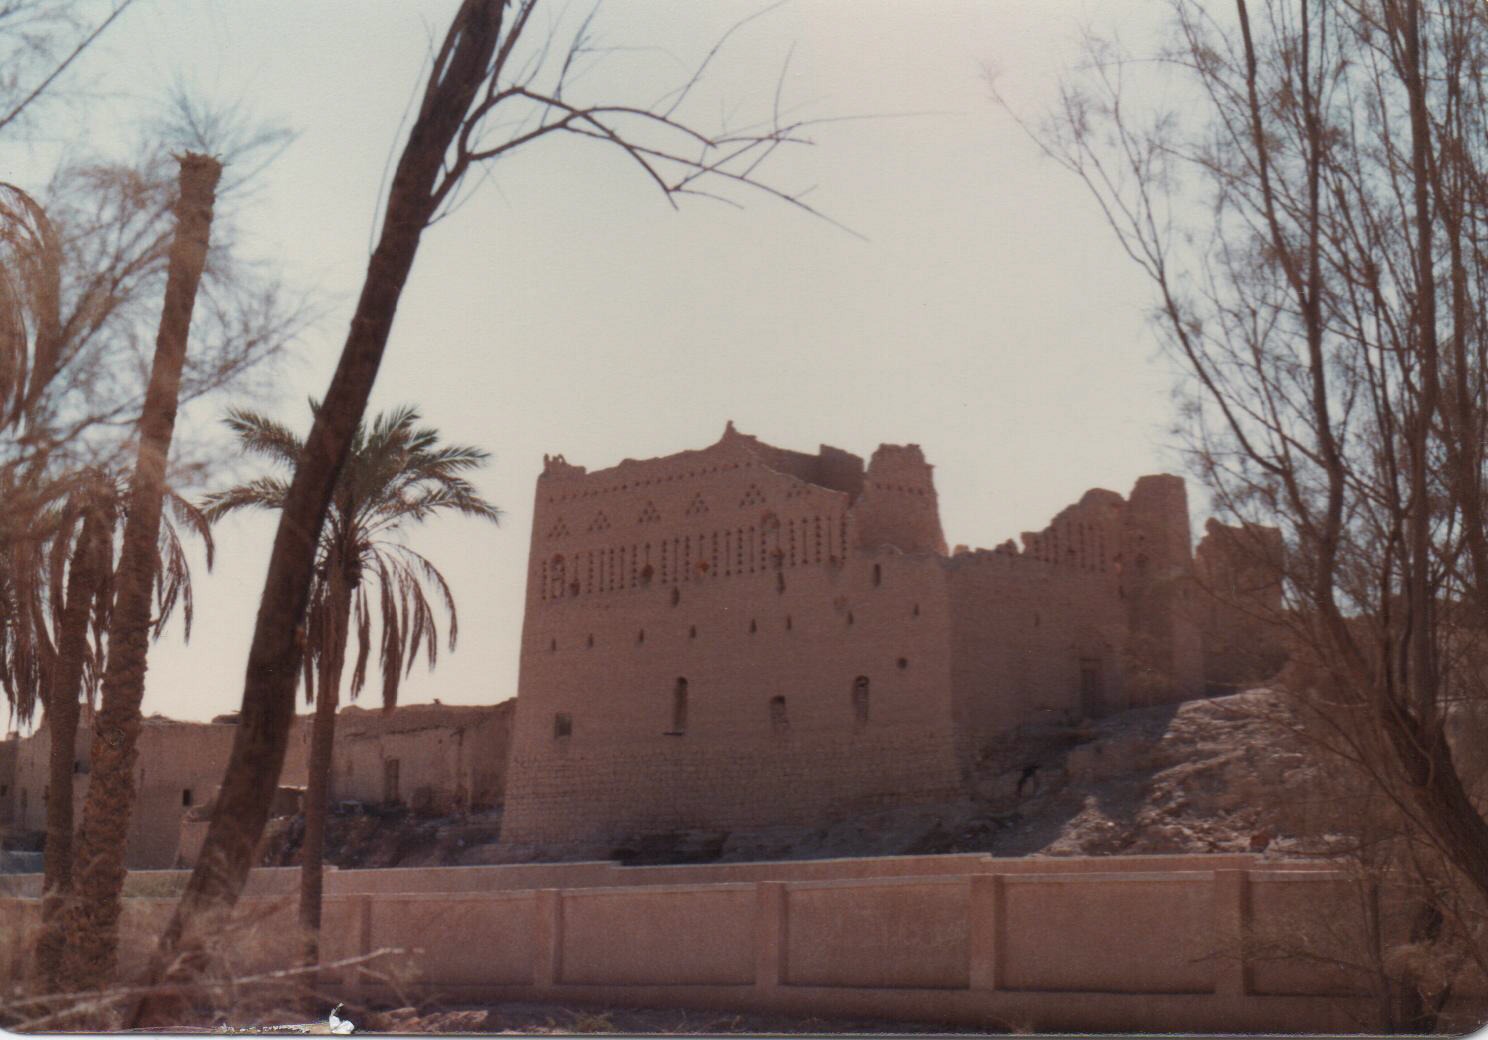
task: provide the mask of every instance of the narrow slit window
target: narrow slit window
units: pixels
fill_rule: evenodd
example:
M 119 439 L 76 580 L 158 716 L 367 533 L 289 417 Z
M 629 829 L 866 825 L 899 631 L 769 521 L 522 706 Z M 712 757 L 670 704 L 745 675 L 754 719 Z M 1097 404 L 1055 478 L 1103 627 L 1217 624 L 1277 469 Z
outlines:
M 686 733 L 688 702 L 688 683 L 685 677 L 677 677 L 674 687 L 672 710 L 672 721 L 671 734 L 680 735 Z
M 869 720 L 870 700 L 870 682 L 868 678 L 860 675 L 854 681 L 852 691 L 852 703 L 855 725 L 859 727 L 866 725 Z

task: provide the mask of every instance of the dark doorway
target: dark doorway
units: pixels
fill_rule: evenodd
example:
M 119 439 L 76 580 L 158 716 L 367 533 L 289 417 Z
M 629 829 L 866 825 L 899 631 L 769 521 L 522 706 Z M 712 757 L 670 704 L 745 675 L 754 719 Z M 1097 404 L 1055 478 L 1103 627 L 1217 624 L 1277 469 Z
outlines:
M 399 782 L 400 760 L 395 758 L 385 759 L 384 766 L 384 803 L 390 805 L 400 803 Z
M 1081 658 L 1080 663 L 1080 708 L 1082 715 L 1091 718 L 1103 717 L 1109 710 L 1106 702 L 1101 664 L 1099 658 Z

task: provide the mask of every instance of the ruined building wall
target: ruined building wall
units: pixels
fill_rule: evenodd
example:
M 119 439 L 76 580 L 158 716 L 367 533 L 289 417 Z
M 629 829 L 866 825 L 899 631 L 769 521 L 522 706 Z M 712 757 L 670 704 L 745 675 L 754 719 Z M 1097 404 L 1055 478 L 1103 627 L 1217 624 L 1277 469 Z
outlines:
M 32 734 L 16 741 L 15 778 L 10 790 L 12 827 L 17 831 L 45 829 L 49 779 L 50 728 L 44 714 L 41 723 Z M 87 779 L 88 752 L 91 741 L 91 729 L 85 709 L 74 744 L 74 817 L 80 820 Z
M 207 800 L 220 782 L 232 741 L 233 726 L 184 723 L 151 718 L 142 722 L 135 773 L 136 798 L 127 839 L 125 866 L 130 869 L 171 867 L 175 857 L 180 820 L 191 806 Z M 16 830 L 45 830 L 47 800 L 54 795 L 49 788 L 50 732 L 44 721 L 34 734 L 20 741 L 15 808 Z M 90 775 L 91 726 L 85 719 L 79 724 L 74 751 L 73 788 L 74 818 L 80 820 Z
M 952 678 L 962 759 L 969 764 L 993 737 L 1021 724 L 1071 721 L 1083 717 L 1097 717 L 1124 707 L 1120 662 L 1125 646 L 1125 618 L 1107 573 L 1085 571 L 1007 552 L 984 551 L 956 556 L 950 562 Z
M 152 716 L 142 721 L 135 772 L 136 799 L 127 840 L 125 866 L 130 869 L 169 868 L 175 861 L 181 821 L 191 807 L 203 804 L 213 796 L 222 779 L 235 731 L 234 725 L 181 722 Z M 12 829 L 42 831 L 46 825 L 46 802 L 49 797 L 50 732 L 45 719 L 35 732 L 17 742 L 16 778 L 11 790 Z M 73 799 L 75 819 L 80 820 L 90 775 L 91 725 L 86 715 L 79 725 L 74 747 Z M 309 727 L 297 723 L 288 744 L 282 784 L 305 784 Z
M 1183 479 L 1169 474 L 1140 477 L 1129 496 L 1123 520 L 1120 592 L 1127 606 L 1129 638 L 1123 669 L 1127 678 L 1127 702 L 1133 706 L 1177 702 L 1203 693 L 1203 657 L 1196 615 L 1197 608 L 1186 492 Z
M 752 439 L 730 432 L 713 448 L 588 474 L 560 462 L 538 484 L 512 762 L 502 841 L 511 844 L 590 844 L 595 851 L 635 833 L 693 827 L 738 827 L 817 820 L 846 809 L 949 793 L 958 783 L 951 727 L 944 581 L 933 560 L 876 560 L 857 553 L 850 492 L 817 485 L 767 466 Z M 834 483 L 850 487 L 846 453 L 824 454 L 818 466 L 786 457 L 795 473 L 817 473 L 835 466 Z
M 502 801 L 510 743 L 513 701 L 491 706 L 405 705 L 389 715 L 348 706 L 340 713 L 332 777 L 332 797 L 383 802 L 386 761 L 398 760 L 401 787 L 396 800 L 412 807 L 445 810 L 489 807 Z M 151 717 L 143 721 L 135 779 L 138 795 L 129 833 L 125 864 L 131 869 L 166 868 L 175 864 L 182 820 L 191 809 L 208 805 L 220 785 L 236 730 L 230 714 L 208 725 Z M 14 754 L 14 779 L 3 779 L 4 758 L 0 760 L 0 821 L 13 830 L 44 831 L 49 779 L 50 733 L 45 721 L 31 736 L 0 744 L 0 756 L 8 746 Z M 303 788 L 307 782 L 311 719 L 299 716 L 291 729 L 280 784 Z M 86 716 L 79 727 L 74 752 L 73 792 L 75 816 L 79 819 L 88 784 L 92 732 Z
M 1202 636 L 1205 680 L 1211 692 L 1224 692 L 1269 679 L 1279 671 L 1287 656 L 1283 634 L 1282 535 L 1276 528 L 1251 525 L 1231 527 L 1211 518 L 1195 553 L 1196 612 Z
M 447 812 L 489 808 L 501 800 L 504 788 L 514 702 L 509 700 L 493 706 L 409 705 L 388 714 L 350 706 L 339 713 L 333 763 L 331 795 L 333 800 L 354 800 L 371 804 L 398 803 L 420 810 Z

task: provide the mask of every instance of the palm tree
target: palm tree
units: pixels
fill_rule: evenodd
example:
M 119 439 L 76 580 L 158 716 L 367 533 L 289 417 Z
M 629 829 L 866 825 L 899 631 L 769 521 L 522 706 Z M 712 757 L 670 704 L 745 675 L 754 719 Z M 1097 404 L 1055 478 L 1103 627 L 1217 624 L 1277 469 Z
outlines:
M 62 912 L 72 891 L 73 791 L 75 742 L 82 700 L 93 701 L 104 668 L 105 642 L 113 600 L 115 534 L 127 492 L 123 477 L 100 468 L 84 468 L 7 498 L 10 507 L 0 519 L 0 686 L 14 716 L 23 723 L 33 718 L 38 705 L 43 709 L 50 745 L 41 931 L 37 940 L 36 974 L 47 991 L 55 991 L 63 945 Z M 152 569 L 155 609 L 150 631 L 157 640 L 179 603 L 188 641 L 193 613 L 189 566 L 175 525 L 162 518 Z M 204 540 L 207 565 L 211 567 L 214 548 L 205 515 L 168 488 L 165 495 L 178 522 L 195 530 Z
M 443 510 L 498 522 L 500 511 L 481 497 L 461 474 L 484 463 L 489 454 L 475 447 L 441 444 L 437 430 L 421 426 L 417 411 L 407 406 L 378 416 L 369 428 L 358 424 L 347 460 L 335 484 L 329 514 L 318 540 L 314 578 L 304 629 L 303 678 L 307 699 L 316 703 L 305 810 L 300 919 L 306 933 L 306 963 L 318 961 L 324 840 L 335 721 L 346 653 L 354 624 L 357 654 L 349 688 L 352 699 L 363 689 L 373 648 L 374 617 L 381 632 L 377 644 L 385 711 L 396 706 L 399 683 L 422 650 L 432 670 L 438 658 L 435 601 L 448 613 L 448 644 L 454 649 L 458 630 L 455 603 L 446 580 L 430 561 L 393 536 Z M 245 451 L 264 457 L 293 473 L 305 458 L 305 443 L 289 429 L 257 413 L 234 410 L 226 421 Z M 289 481 L 269 475 L 208 496 L 202 506 L 211 521 L 244 508 L 282 510 L 289 494 Z
M 133 769 L 137 752 L 150 634 L 160 610 L 150 602 L 157 586 L 158 546 L 167 487 L 166 472 L 175 425 L 192 315 L 206 259 L 221 164 L 210 156 L 188 153 L 177 157 L 180 166 L 175 228 L 169 252 L 163 304 L 146 392 L 137 424 L 136 456 L 126 501 L 108 636 L 108 655 L 90 753 L 91 774 L 74 856 L 74 898 L 69 902 L 63 963 L 64 982 L 75 990 L 98 988 L 112 977 L 116 966 L 125 850 L 134 801 Z

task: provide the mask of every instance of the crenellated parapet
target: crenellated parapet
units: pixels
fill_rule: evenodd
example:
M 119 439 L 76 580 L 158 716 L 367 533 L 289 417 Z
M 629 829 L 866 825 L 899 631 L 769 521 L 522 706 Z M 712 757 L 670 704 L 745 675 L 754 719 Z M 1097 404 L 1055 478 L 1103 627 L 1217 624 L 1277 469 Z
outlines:
M 544 454 L 541 478 L 563 479 L 584 476 L 586 472 L 584 467 L 569 464 L 561 453 L 552 455 Z

